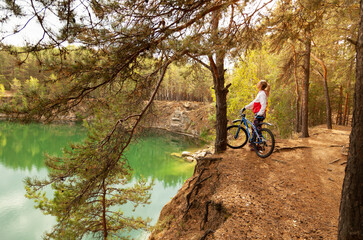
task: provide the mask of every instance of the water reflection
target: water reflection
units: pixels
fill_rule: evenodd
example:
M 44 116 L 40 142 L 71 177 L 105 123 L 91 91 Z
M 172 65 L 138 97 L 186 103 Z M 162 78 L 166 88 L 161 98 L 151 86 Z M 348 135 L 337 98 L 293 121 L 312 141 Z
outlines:
M 33 201 L 29 200 L 24 197 L 25 192 L 22 180 L 25 176 L 34 176 L 45 177 L 47 173 L 46 169 L 44 168 L 40 171 L 29 171 L 13 170 L 0 165 L 0 225 L 1 223 L 0 232 L 1 239 L 12 240 L 24 239 L 35 240 L 41 239 L 41 237 L 46 229 L 48 229 L 57 222 L 52 216 L 44 216 L 39 210 L 35 210 Z
M 137 177 L 141 175 L 144 177 L 152 177 L 163 182 L 167 186 L 173 186 L 181 184 L 190 176 L 194 168 L 194 164 L 188 164 L 183 160 L 170 155 L 174 152 L 180 152 L 197 146 L 199 143 L 188 137 L 184 137 L 175 134 L 158 131 L 148 131 L 139 139 L 130 146 L 126 154 L 127 157 L 131 166 L 134 170 L 134 175 Z
M 70 126 L 66 125 L 55 125 L 27 124 L 27 125 L 11 122 L 0 122 L 0 162 L 5 166 L 13 169 L 30 170 L 35 167 L 38 170 L 44 167 L 43 161 L 45 153 L 60 155 L 62 148 L 66 147 L 71 142 L 79 142 L 84 139 L 86 133 L 84 129 L 79 125 Z
M 62 151 L 69 143 L 82 141 L 86 135 L 85 130 L 80 126 L 29 124 L 25 125 L 11 122 L 0 122 L 0 233 L 1 239 L 12 240 L 24 239 L 31 240 L 41 239 L 42 234 L 53 226 L 56 222 L 55 217 L 43 215 L 41 211 L 34 209 L 33 201 L 25 198 L 23 179 L 28 176 L 42 178 L 47 178 L 47 170 L 43 162 L 45 152 L 51 154 L 60 155 Z M 142 175 L 150 180 L 154 179 L 155 184 L 151 196 L 151 204 L 144 207 L 137 208 L 135 212 L 126 206 L 122 207 L 126 214 L 151 218 L 154 225 L 162 208 L 177 192 L 186 179 L 192 175 L 194 165 L 175 158 L 169 155 L 173 152 L 179 152 L 197 146 L 194 141 L 171 134 L 157 134 L 149 132 L 128 147 L 127 157 L 131 166 L 134 170 L 134 179 Z M 135 232 L 131 235 L 136 239 L 145 239 L 145 232 Z

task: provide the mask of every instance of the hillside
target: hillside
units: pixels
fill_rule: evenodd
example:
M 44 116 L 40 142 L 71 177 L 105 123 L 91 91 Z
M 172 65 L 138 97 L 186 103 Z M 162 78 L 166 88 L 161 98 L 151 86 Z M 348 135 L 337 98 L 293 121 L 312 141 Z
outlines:
M 326 129 L 324 125 L 310 129 L 310 138 L 300 139 L 278 140 L 276 151 L 268 158 L 262 159 L 245 147 L 238 150 L 228 150 L 223 154 L 211 156 L 198 162 L 193 176 L 187 180 L 176 196 L 164 207 L 160 215 L 159 224 L 149 238 L 153 240 L 170 239 L 200 240 L 207 239 L 313 239 L 336 239 L 341 189 L 344 176 L 345 164 L 347 160 L 346 151 L 349 141 L 350 129 L 336 126 L 331 130 Z

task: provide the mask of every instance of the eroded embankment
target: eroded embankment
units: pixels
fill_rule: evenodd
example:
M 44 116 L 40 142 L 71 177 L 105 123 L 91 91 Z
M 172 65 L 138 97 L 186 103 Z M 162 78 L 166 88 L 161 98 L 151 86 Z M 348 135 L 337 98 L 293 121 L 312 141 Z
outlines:
M 149 239 L 205 239 L 209 234 L 214 232 L 228 217 L 228 213 L 221 202 L 212 201 L 211 198 L 219 185 L 220 177 L 220 173 L 219 164 L 222 158 L 216 157 L 214 158 L 206 158 L 197 162 L 193 176 L 189 179 L 186 182 L 175 197 L 166 205 L 164 207 L 160 215 L 159 223 L 152 235 Z

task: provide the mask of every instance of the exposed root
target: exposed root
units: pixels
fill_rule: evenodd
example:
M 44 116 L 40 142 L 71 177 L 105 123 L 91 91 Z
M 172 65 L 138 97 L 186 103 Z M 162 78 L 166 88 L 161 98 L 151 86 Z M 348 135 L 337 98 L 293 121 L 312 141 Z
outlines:
M 185 218 L 189 210 L 192 205 L 193 202 L 190 203 L 190 198 L 194 190 L 196 190 L 195 193 L 196 196 L 198 193 L 199 188 L 203 182 L 210 178 L 211 177 L 213 176 L 211 175 L 210 175 L 207 177 L 201 180 L 200 179 L 200 178 L 202 174 L 200 174 L 197 181 L 190 192 L 188 193 L 186 197 L 187 201 L 187 207 L 185 212 L 183 218 Z M 203 171 L 204 173 L 204 168 Z
M 205 240 L 208 235 L 215 232 L 216 231 L 214 231 L 210 229 L 206 230 L 208 231 L 205 231 L 204 235 L 198 240 Z
M 275 150 L 274 151 L 274 152 L 287 151 L 298 149 L 308 148 L 312 148 L 309 146 L 303 146 L 287 147 L 282 147 L 280 148 L 276 146 Z

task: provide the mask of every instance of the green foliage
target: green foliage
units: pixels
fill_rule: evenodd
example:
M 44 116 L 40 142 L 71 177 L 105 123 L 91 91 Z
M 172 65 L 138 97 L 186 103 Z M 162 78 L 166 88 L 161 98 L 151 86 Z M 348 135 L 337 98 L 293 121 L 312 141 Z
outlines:
M 275 9 L 267 14 L 266 24 L 256 27 L 251 23 L 262 23 L 259 18 L 245 13 L 249 3 L 259 5 L 259 1 L 247 1 L 237 8 L 233 1 L 161 1 L 128 0 L 124 1 L 93 1 L 89 4 L 74 5 L 59 1 L 48 2 L 35 1 L 39 11 L 53 8 L 63 26 L 49 45 L 43 44 L 21 48 L 6 47 L 10 54 L 0 56 L 0 82 L 7 89 L 15 85 L 19 96 L 13 99 L 13 106 L 4 104 L 5 111 L 41 117 L 64 113 L 84 102 L 91 105 L 95 116 L 95 121 L 91 122 L 89 139 L 82 145 L 74 145 L 72 151 L 66 151 L 63 158 L 50 157 L 47 162 L 51 172 L 47 181 L 27 180 L 28 197 L 38 201 L 38 209 L 58 217 L 58 224 L 48 237 L 70 239 L 94 232 L 115 234 L 125 226 L 142 227 L 146 224 L 134 218 L 122 223 L 122 214 L 111 210 L 110 216 L 103 216 L 116 204 L 125 203 L 124 195 L 137 204 L 147 202 L 147 186 L 142 181 L 128 191 L 121 187 L 128 183 L 131 177 L 131 172 L 123 153 L 135 131 L 134 127 L 138 124 L 142 107 L 149 98 L 165 62 L 171 59 L 181 60 L 186 54 L 197 62 L 205 65 L 203 56 L 208 56 L 211 71 L 214 60 L 221 75 L 224 59 L 227 55 L 236 56 L 241 49 L 246 50 L 228 80 L 232 84 L 228 98 L 228 118 L 236 116 L 241 108 L 254 99 L 257 92 L 255 85 L 262 78 L 271 84 L 267 120 L 275 123 L 281 135 L 288 136 L 292 129 L 295 109 L 294 82 L 292 71 L 291 44 L 296 50 L 297 60 L 295 69 L 298 87 L 302 77 L 301 60 L 303 47 L 301 43 L 311 38 L 314 42 L 313 52 L 319 49 L 320 57 L 328 58 L 328 72 L 337 71 L 332 80 L 340 87 L 348 79 L 340 76 L 353 71 L 347 67 L 354 51 L 346 42 L 347 38 L 355 39 L 357 19 L 356 0 L 351 5 L 341 1 L 278 1 Z M 195 96 L 202 98 L 209 94 L 210 75 L 197 66 L 186 64 L 171 65 L 171 72 L 166 75 L 160 94 Z M 319 122 L 323 115 L 321 87 L 315 75 L 311 87 L 311 112 L 314 124 Z M 44 185 L 50 185 L 54 188 L 55 198 L 49 200 L 41 191 Z M 66 42 L 76 41 L 81 47 L 60 47 Z M 256 39 L 264 40 L 262 49 L 247 51 L 248 47 L 262 45 Z M 332 36 L 331 48 L 325 46 L 326 36 Z M 349 10 L 341 20 L 335 12 L 341 7 L 340 13 Z M 114 227 L 115 232 L 106 231 L 104 224 Z M 279 50 L 279 55 L 270 54 L 268 50 Z M 52 38 L 54 34 L 50 29 L 46 34 Z M 95 223 L 89 215 L 95 211 Z M 17 9 L 10 9 L 16 15 L 20 14 Z M 34 65 L 26 65 L 25 58 Z M 271 39 L 261 39 L 265 34 Z M 43 46 L 49 50 L 40 51 Z M 279 66 L 285 66 L 281 73 Z M 88 14 L 77 16 L 79 12 Z M 29 67 L 38 64 L 38 68 Z M 25 52 L 35 52 L 29 55 Z
M 134 229 L 147 228 L 149 220 L 125 216 L 119 207 L 124 204 L 129 203 L 133 204 L 135 208 L 141 204 L 147 204 L 150 196 L 149 192 L 151 185 L 143 178 L 134 184 L 130 184 L 132 177 L 132 171 L 128 164 L 127 160 L 122 154 L 129 140 L 130 134 L 127 124 L 119 125 L 110 135 L 108 130 L 118 114 L 113 111 L 115 102 L 97 112 L 95 121 L 88 125 L 89 135 L 84 143 L 71 145 L 71 149 L 64 149 L 64 155 L 60 157 L 49 156 L 45 162 L 50 171 L 48 180 L 26 179 L 27 197 L 34 200 L 37 208 L 47 214 L 56 216 L 58 222 L 54 227 L 52 231 L 46 234 L 45 239 L 80 239 L 92 233 L 95 237 L 124 239 L 120 233 Z M 50 197 L 44 193 L 44 186 L 51 186 L 54 194 Z
M 3 84 L 0 84 L 0 96 L 4 94 L 5 92 L 5 88 Z
M 48 74 L 46 70 L 44 65 L 40 65 L 38 60 L 37 55 L 33 54 L 28 55 L 23 53 L 15 54 L 11 54 L 7 52 L 3 51 L 0 54 L 0 83 L 4 85 L 6 90 L 16 90 L 12 88 L 12 81 L 14 78 L 18 79 L 22 84 L 31 77 L 33 77 L 41 81 L 47 78 Z M 24 48 L 14 48 L 12 51 L 24 52 Z M 44 51 L 44 52 L 50 53 L 49 49 L 48 51 Z
M 325 102 L 324 89 L 322 88 L 323 84 L 324 83 L 320 80 L 321 81 L 317 80 L 318 81 L 312 81 L 311 80 L 309 96 L 310 94 L 309 101 L 309 125 L 314 126 L 326 123 L 326 106 Z
M 12 81 L 11 85 L 11 89 L 16 91 L 19 90 L 20 90 L 21 86 L 21 82 L 16 78 L 15 77 Z
M 291 132 L 291 126 L 284 124 L 286 120 L 281 113 L 281 111 L 287 111 L 291 112 L 291 106 L 286 106 L 292 101 L 293 95 L 291 99 L 291 92 L 286 91 L 286 88 L 280 89 L 278 81 L 279 70 L 278 66 L 279 60 L 279 56 L 269 53 L 264 47 L 260 49 L 249 51 L 238 63 L 235 67 L 229 81 L 233 84 L 229 87 L 228 104 L 228 116 L 230 120 L 237 118 L 240 109 L 251 102 L 256 97 L 258 90 L 255 85 L 262 79 L 266 80 L 270 84 L 271 88 L 268 104 L 266 121 L 271 122 L 279 126 L 277 128 L 281 134 L 285 135 L 285 132 Z M 254 117 L 252 112 L 248 111 L 247 116 L 251 121 Z M 281 95 L 284 96 L 283 100 L 287 103 L 282 105 L 281 99 Z M 291 116 L 288 117 L 288 122 L 291 122 Z
M 269 103 L 271 106 L 269 114 L 269 118 L 268 121 L 274 124 L 274 129 L 276 129 L 278 134 L 282 137 L 290 137 L 294 130 L 295 116 L 296 107 L 295 100 L 295 96 L 291 93 L 294 91 L 293 86 L 284 85 L 283 87 L 276 87 L 271 90 L 271 94 L 269 98 Z
M 163 81 L 162 86 L 159 92 L 159 96 L 163 99 L 168 100 L 178 100 L 201 101 L 210 101 L 211 99 L 209 89 L 210 86 L 212 86 L 212 77 L 210 71 L 203 67 L 198 64 L 192 65 L 188 63 L 180 62 L 175 64 L 171 64 L 165 77 Z
M 44 96 L 46 92 L 46 88 L 44 84 L 41 84 L 37 78 L 31 77 L 27 79 L 22 83 L 16 78 L 12 79 L 11 86 L 13 90 L 16 90 L 15 95 L 12 97 L 10 102 L 5 102 L 1 107 L 3 111 L 8 112 L 17 112 L 22 113 L 27 111 L 35 104 L 34 100 L 35 101 L 41 100 Z M 5 91 L 5 87 L 3 90 Z
M 213 142 L 213 141 L 215 138 L 215 134 L 213 130 L 207 127 L 203 127 L 200 134 L 200 137 L 202 141 L 209 143 Z
M 25 86 L 23 86 L 31 92 L 36 92 L 39 88 L 39 80 L 35 78 L 31 77 L 29 77 L 31 78 L 25 81 Z
M 246 61 L 240 61 L 236 67 L 232 75 L 230 91 L 228 97 L 228 116 L 230 117 L 234 115 L 238 114 L 239 110 L 241 109 L 250 102 L 254 99 L 255 93 L 257 89 L 254 87 L 259 80 L 257 77 L 257 69 L 256 65 L 252 62 L 253 56 L 248 56 L 248 60 L 247 58 Z
M 278 51 L 285 56 L 282 63 L 284 76 L 280 78 L 286 83 L 293 85 L 295 81 L 294 76 L 294 68 L 295 68 L 298 87 L 301 93 L 301 83 L 303 79 L 302 59 L 304 55 L 305 48 L 303 43 L 307 38 L 312 38 L 312 43 L 311 53 L 318 57 L 323 62 L 327 69 L 327 76 L 331 108 L 334 115 L 340 112 L 343 107 L 340 94 L 340 86 L 345 87 L 345 92 L 349 91 L 354 81 L 354 68 L 355 48 L 348 39 L 357 39 L 357 29 L 359 17 L 359 3 L 356 1 L 347 1 L 336 0 L 332 1 L 280 1 L 272 11 L 270 18 L 266 19 L 271 31 L 267 40 L 271 43 L 271 50 Z M 309 95 L 309 125 L 315 125 L 326 121 L 325 110 L 321 109 L 326 105 L 326 99 L 321 99 L 325 96 L 320 90 L 324 88 L 321 82 L 323 71 L 321 64 L 311 57 L 310 77 L 311 87 Z M 352 105 L 351 99 L 348 99 L 348 105 L 344 106 L 348 113 Z M 293 54 L 296 53 L 296 62 L 295 62 Z
M 63 157 L 48 157 L 46 163 L 50 172 L 47 180 L 27 179 L 26 183 L 27 197 L 35 200 L 36 206 L 46 214 L 56 216 L 57 222 L 52 231 L 46 234 L 46 239 L 79 239 L 90 234 L 106 239 L 105 237 L 123 239 L 121 232 L 148 227 L 148 220 L 126 216 L 119 210 L 120 205 L 131 203 L 136 207 L 142 204 L 147 204 L 150 196 L 149 191 L 151 186 L 144 178 L 132 185 L 132 171 L 124 155 L 124 151 L 130 142 L 131 137 L 135 134 L 133 127 L 138 116 L 129 117 L 134 111 L 141 111 L 143 104 L 143 100 L 149 93 L 150 89 L 144 86 L 154 84 L 155 78 L 151 77 L 136 82 L 132 81 L 125 81 L 123 85 L 114 84 L 112 88 L 105 87 L 93 92 L 92 96 L 97 97 L 104 96 L 97 101 L 92 102 L 94 118 L 92 122 L 87 122 L 89 135 L 84 143 L 72 145 L 70 150 L 65 149 Z M 48 82 L 41 84 L 34 78 L 24 83 L 27 87 L 21 86 L 21 97 L 28 99 L 40 98 L 38 100 L 47 102 L 49 98 L 61 96 L 60 92 L 67 91 L 59 81 L 60 77 L 52 76 L 51 80 L 56 82 Z M 43 193 L 44 186 L 52 187 L 54 194 L 51 198 Z M 32 109 L 32 102 L 24 102 L 23 106 Z M 138 69 L 140 73 L 144 69 Z M 134 105 L 130 103 L 140 103 Z M 121 121 L 124 118 L 128 120 Z

